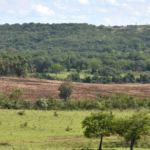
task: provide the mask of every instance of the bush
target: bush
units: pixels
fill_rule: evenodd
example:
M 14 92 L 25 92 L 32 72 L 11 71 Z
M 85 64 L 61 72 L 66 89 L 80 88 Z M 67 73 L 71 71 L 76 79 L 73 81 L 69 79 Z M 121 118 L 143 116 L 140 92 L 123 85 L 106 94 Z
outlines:
M 21 107 L 24 109 L 31 109 L 32 104 L 31 101 L 25 100 L 23 100 L 21 104 Z
M 6 109 L 20 109 L 20 104 L 19 106 L 18 102 L 10 101 L 5 101 L 3 108 Z
M 47 110 L 48 104 L 47 105 L 47 100 L 40 98 L 36 101 L 36 105 L 37 105 L 39 109 L 46 110 Z
M 21 128 L 25 128 L 29 125 L 28 124 L 26 121 L 25 123 L 21 124 L 20 125 Z
M 19 114 L 18 115 L 22 116 L 27 114 L 24 112 L 26 111 L 21 111 L 17 113 Z
M 23 101 L 24 97 L 24 93 L 21 89 L 17 88 L 15 89 L 10 93 L 7 94 L 10 100 L 10 101 L 14 101 L 20 103 Z
M 47 102 L 47 109 L 50 110 L 55 110 L 57 107 L 57 103 L 58 99 L 57 101 L 52 95 L 49 100 Z
M 0 143 L 1 146 L 11 146 L 11 144 L 7 143 Z
M 0 107 L 3 108 L 4 108 L 5 102 L 8 101 L 8 97 L 6 95 L 2 94 L 2 91 L 0 91 Z
M 69 127 L 69 124 L 65 130 L 67 131 L 71 131 L 73 129 Z
M 58 115 L 58 113 L 56 112 L 54 112 L 54 116 L 57 117 Z

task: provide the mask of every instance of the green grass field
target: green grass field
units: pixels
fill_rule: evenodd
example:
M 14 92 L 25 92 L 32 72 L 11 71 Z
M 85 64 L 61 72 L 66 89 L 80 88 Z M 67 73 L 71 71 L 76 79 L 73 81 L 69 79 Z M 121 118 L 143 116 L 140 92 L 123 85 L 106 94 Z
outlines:
M 63 79 L 67 78 L 68 75 L 76 72 L 76 69 L 71 69 L 71 71 L 69 72 L 66 71 L 68 70 L 62 71 L 59 73 L 57 75 L 58 78 Z M 83 79 L 86 77 L 84 76 L 91 76 L 91 77 L 94 75 L 87 73 L 87 70 L 82 70 L 80 73 L 80 78 Z M 56 74 L 54 73 L 47 73 L 51 76 L 57 77 L 56 76 Z
M 31 150 L 29 149 L 36 150 L 34 149 L 40 150 L 44 149 L 45 150 L 49 149 L 53 150 L 62 149 L 76 150 L 78 149 L 83 150 L 87 150 L 87 148 L 95 149 L 98 148 L 99 143 L 99 139 L 88 139 L 84 138 L 83 133 L 82 125 L 81 123 L 86 116 L 90 115 L 92 111 L 57 111 L 58 116 L 54 116 L 54 111 L 49 111 L 29 110 L 25 110 L 26 115 L 21 116 L 17 113 L 21 110 L 0 110 L 0 149 L 13 150 Z M 114 148 L 114 143 L 124 140 L 119 137 L 113 136 L 105 139 L 103 145 L 105 148 L 111 144 L 112 150 L 130 150 L 127 148 L 121 149 Z M 121 116 L 127 116 L 131 115 L 136 111 L 132 110 L 122 111 L 117 110 L 112 112 L 118 117 Z M 70 127 L 70 131 L 66 131 L 66 127 Z M 48 141 L 53 139 L 57 141 Z M 142 148 L 138 150 L 146 150 Z M 64 140 L 67 139 L 72 139 L 73 140 Z M 58 139 L 65 139 L 62 141 Z
M 76 72 L 76 69 L 71 69 L 70 73 L 69 71 L 68 73 L 66 69 L 64 72 L 62 71 L 59 73 L 57 75 L 58 78 L 63 79 L 67 78 L 68 75 Z M 80 73 L 80 78 L 83 79 L 87 76 L 93 77 L 94 75 L 89 73 L 89 70 L 82 70 Z M 146 71 L 144 72 L 133 72 L 133 73 L 135 77 L 135 78 L 140 77 L 141 73 L 142 75 L 146 75 L 150 76 L 150 71 Z M 56 74 L 54 73 L 47 73 L 51 76 L 57 77 L 56 76 Z M 124 77 L 128 72 L 124 73 L 121 73 L 121 76 Z M 100 75 L 99 77 L 101 77 Z

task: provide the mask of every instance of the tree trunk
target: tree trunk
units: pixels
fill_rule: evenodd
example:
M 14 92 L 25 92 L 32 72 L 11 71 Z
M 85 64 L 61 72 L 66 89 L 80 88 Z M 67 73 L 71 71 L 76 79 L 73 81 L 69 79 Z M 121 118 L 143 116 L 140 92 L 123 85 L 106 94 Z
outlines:
M 100 145 L 99 146 L 99 150 L 101 150 L 102 146 L 103 135 L 102 137 L 101 135 Z
M 133 150 L 133 147 L 135 140 L 131 140 L 130 150 Z

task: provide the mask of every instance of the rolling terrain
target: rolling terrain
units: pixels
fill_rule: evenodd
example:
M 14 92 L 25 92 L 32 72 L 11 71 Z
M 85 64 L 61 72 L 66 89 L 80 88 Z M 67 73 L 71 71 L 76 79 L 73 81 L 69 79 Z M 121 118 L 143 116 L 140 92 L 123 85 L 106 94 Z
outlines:
M 5 94 L 9 92 L 12 92 L 13 89 L 18 88 L 22 89 L 23 90 L 25 95 L 25 99 L 35 101 L 39 98 L 42 98 L 47 99 L 54 95 L 55 98 L 59 98 L 59 93 L 58 88 L 62 82 L 60 81 L 49 80 L 30 78 L 15 78 L 9 77 L 11 78 L 5 77 L 0 77 L 0 81 L 1 89 L 3 92 Z M 73 90 L 72 98 L 75 100 L 80 98 L 81 96 L 84 100 L 86 98 L 95 96 L 100 93 L 107 95 L 111 94 L 112 93 L 119 93 L 121 92 L 127 94 L 132 95 L 138 98 L 150 97 L 150 84 L 100 84 L 80 83 L 73 83 L 75 87 L 74 92 Z

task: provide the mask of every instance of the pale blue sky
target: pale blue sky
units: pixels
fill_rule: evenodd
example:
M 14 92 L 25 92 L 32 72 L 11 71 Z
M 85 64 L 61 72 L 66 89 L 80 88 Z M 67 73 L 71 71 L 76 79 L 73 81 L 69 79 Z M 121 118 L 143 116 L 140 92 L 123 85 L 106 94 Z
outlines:
M 150 0 L 0 0 L 0 24 L 10 23 L 8 24 L 21 23 L 19 24 L 32 22 L 39 23 L 51 23 L 49 24 L 56 23 L 85 23 L 97 25 L 112 25 L 110 26 L 117 25 L 124 25 L 135 24 L 137 21 L 137 24 L 150 24 Z

